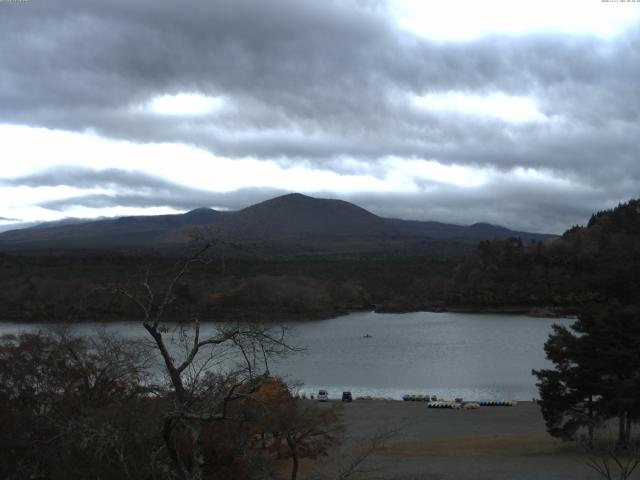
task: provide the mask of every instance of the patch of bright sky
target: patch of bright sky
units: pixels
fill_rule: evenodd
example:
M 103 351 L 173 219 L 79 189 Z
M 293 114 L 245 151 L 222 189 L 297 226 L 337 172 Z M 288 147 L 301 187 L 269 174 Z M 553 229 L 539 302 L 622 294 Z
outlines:
M 462 187 L 475 187 L 483 185 L 488 179 L 491 172 L 485 169 L 473 168 L 453 164 L 447 165 L 431 160 L 406 159 L 397 157 L 391 157 L 384 162 L 387 169 L 394 174 L 404 178 L 417 180 L 422 183 L 429 182 Z
M 218 111 L 225 107 L 227 101 L 222 97 L 215 97 L 194 93 L 182 93 L 174 95 L 164 95 L 155 97 L 141 105 L 137 105 L 133 107 L 133 111 L 143 111 L 161 115 L 174 116 L 201 116 L 210 114 Z
M 72 206 L 64 211 L 64 217 L 85 218 L 96 218 L 97 216 L 112 217 L 143 215 L 158 215 L 183 213 L 183 211 L 164 206 L 140 208 L 136 207 L 129 207 L 121 206 L 93 208 L 82 206 Z
M 108 194 L 113 192 L 100 188 L 81 189 L 65 185 L 57 186 L 41 186 L 37 187 L 19 186 L 4 186 L 0 187 L 0 217 L 6 217 L 10 218 L 43 221 L 54 220 L 65 217 L 70 215 L 68 215 L 35 206 L 40 203 L 71 198 L 93 194 Z
M 519 35 L 537 32 L 553 32 L 575 34 L 589 34 L 606 38 L 615 35 L 640 19 L 640 2 L 610 2 L 599 0 L 539 0 L 533 1 L 517 0 L 461 0 L 440 2 L 419 0 L 390 0 L 390 9 L 400 27 L 426 38 L 439 41 L 466 41 L 493 34 Z
M 411 102 L 414 106 L 435 112 L 449 112 L 470 115 L 498 118 L 507 122 L 518 123 L 540 121 L 544 121 L 547 117 L 539 111 L 535 101 L 531 98 L 507 95 L 499 92 L 484 96 L 470 94 L 454 91 L 439 93 L 432 93 L 422 96 L 411 96 Z
M 60 200 L 77 196 L 91 194 L 108 194 L 114 192 L 100 188 L 82 189 L 71 186 L 64 185 L 54 186 L 46 186 L 32 187 L 31 186 L 4 186 L 0 187 L 0 209 L 5 208 L 10 208 L 21 205 L 32 203 Z M 0 216 L 8 216 L 2 214 L 0 211 Z
M 406 185 L 388 185 L 382 180 L 370 175 L 343 175 L 327 170 L 320 170 L 299 166 L 284 168 L 274 161 L 250 159 L 230 159 L 216 156 L 205 150 L 193 146 L 173 143 L 154 143 L 140 144 L 103 138 L 91 133 L 79 133 L 11 125 L 0 125 L 0 141 L 5 152 L 9 152 L 11 159 L 2 170 L 2 177 L 9 178 L 25 175 L 57 166 L 78 166 L 97 169 L 116 168 L 141 172 L 194 188 L 223 192 L 249 187 L 268 187 L 288 190 L 293 185 L 301 191 L 317 191 L 319 186 L 331 185 L 334 192 L 393 191 Z
M 4 124 L 0 126 L 0 141 L 8 161 L 2 165 L 1 178 L 12 178 L 61 167 L 70 167 L 74 166 L 99 170 L 114 168 L 144 173 L 192 188 L 218 192 L 227 192 L 243 188 L 260 187 L 307 192 L 322 190 L 326 185 L 331 185 L 331 190 L 337 194 L 373 191 L 382 192 L 392 192 L 415 188 L 412 179 L 406 176 L 385 178 L 378 178 L 372 175 L 343 175 L 327 170 L 321 170 L 300 166 L 285 168 L 274 161 L 250 159 L 231 159 L 218 157 L 205 150 L 187 145 L 171 143 L 161 144 L 157 143 L 141 144 L 104 138 L 89 132 L 81 133 Z M 43 187 L 18 190 L 14 187 L 2 195 L 15 200 L 4 203 L 6 211 L 0 209 L 0 216 L 29 220 L 48 220 L 60 218 L 61 214 L 33 217 L 37 211 L 24 209 L 45 201 L 78 196 L 79 192 L 72 187 Z M 129 209 L 130 214 L 152 213 L 150 209 Z M 110 193 L 86 188 L 81 194 Z M 109 215 L 108 210 L 100 209 L 100 215 Z M 64 216 L 72 215 L 72 211 L 66 211 Z
M 115 168 L 148 174 L 188 187 L 215 192 L 226 192 L 244 188 L 269 188 L 313 194 L 319 191 L 332 192 L 337 195 L 372 192 L 413 193 L 432 187 L 445 186 L 465 188 L 489 184 L 497 178 L 513 176 L 544 182 L 553 182 L 553 175 L 532 170 L 497 173 L 489 169 L 442 163 L 432 159 L 427 160 L 392 157 L 381 160 L 377 175 L 370 173 L 344 175 L 328 170 L 322 170 L 301 166 L 286 168 L 273 161 L 265 160 L 220 158 L 203 149 L 181 144 L 140 144 L 103 138 L 91 133 L 80 133 L 11 125 L 0 125 L 0 140 L 11 161 L 3 164 L 1 178 L 12 178 L 64 166 L 69 167 L 75 166 L 99 170 Z M 3 200 L 0 216 L 25 221 L 39 221 L 54 220 L 70 216 L 84 218 L 106 216 L 177 213 L 169 207 L 144 208 L 124 207 L 101 208 L 71 207 L 63 211 L 50 210 L 39 207 L 38 203 L 93 194 L 113 194 L 126 191 L 131 187 L 105 184 L 101 187 L 81 189 L 72 186 L 38 187 L 0 187 L 0 196 Z
M 574 192 L 577 185 L 568 178 L 559 176 L 550 170 L 540 170 L 529 168 L 518 167 L 509 172 L 509 175 L 516 180 L 522 181 L 528 184 L 535 182 L 551 187 L 566 189 L 571 188 Z

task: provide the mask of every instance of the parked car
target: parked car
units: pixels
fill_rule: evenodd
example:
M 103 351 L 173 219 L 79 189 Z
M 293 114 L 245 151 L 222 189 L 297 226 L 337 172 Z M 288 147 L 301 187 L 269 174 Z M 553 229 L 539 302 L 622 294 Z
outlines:
M 344 391 L 342 394 L 342 401 L 345 402 L 352 402 L 353 400 L 352 395 L 350 391 Z
M 328 392 L 325 390 L 320 389 L 318 393 L 317 400 L 321 402 L 327 402 L 329 399 Z

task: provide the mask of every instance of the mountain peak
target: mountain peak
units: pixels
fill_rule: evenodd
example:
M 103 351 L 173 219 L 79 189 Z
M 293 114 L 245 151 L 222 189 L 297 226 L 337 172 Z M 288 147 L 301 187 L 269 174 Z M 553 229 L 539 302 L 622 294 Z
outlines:
M 199 207 L 186 212 L 185 211 L 185 215 L 197 214 L 202 213 L 208 213 L 214 211 L 216 211 L 212 209 L 207 207 Z
M 473 223 L 470 227 L 474 229 L 494 230 L 497 231 L 499 230 L 502 231 L 510 230 L 507 228 L 502 226 L 489 223 L 485 222 L 475 222 L 477 223 Z
M 214 209 L 206 207 L 199 207 L 184 213 L 183 216 L 188 217 L 212 217 L 218 215 L 220 212 Z
M 310 196 L 299 193 L 289 193 L 276 197 L 272 198 L 260 203 L 261 204 L 288 204 L 309 203 L 321 201 L 322 200 Z
M 334 199 L 321 199 L 298 193 L 291 193 L 274 198 L 241 210 L 233 219 L 229 219 L 229 223 L 233 225 L 233 230 L 253 238 L 270 239 L 325 237 L 338 237 L 376 234 L 386 230 L 386 225 L 383 219 L 364 209 L 346 201 Z
M 316 198 L 296 192 L 292 192 L 294 193 L 285 194 L 278 197 L 276 197 L 272 200 L 282 199 L 293 200 L 301 199 L 300 200 L 304 199 L 305 200 L 317 200 Z

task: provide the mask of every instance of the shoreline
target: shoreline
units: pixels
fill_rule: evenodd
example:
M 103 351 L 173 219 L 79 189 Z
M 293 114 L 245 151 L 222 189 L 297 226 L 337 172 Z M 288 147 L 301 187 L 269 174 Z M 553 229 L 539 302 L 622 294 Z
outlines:
M 476 313 L 522 315 L 537 318 L 576 318 L 576 308 L 567 309 L 555 307 L 542 306 L 540 307 L 485 307 L 481 308 L 475 307 L 452 307 L 441 310 L 454 313 Z
M 372 312 L 378 314 L 433 313 L 493 314 L 518 315 L 536 318 L 565 318 L 572 319 L 576 318 L 577 307 L 528 306 L 425 306 L 415 309 L 402 309 L 388 308 L 383 305 L 371 305 L 366 308 L 347 310 L 339 310 L 328 312 L 310 312 L 302 313 L 280 312 L 276 314 L 257 311 L 235 315 L 224 315 L 217 318 L 204 316 L 199 320 L 203 323 L 240 322 L 245 323 L 274 323 L 329 320 L 355 313 Z M 67 318 L 39 319 L 9 316 L 0 319 L 0 323 L 17 323 L 32 324 L 36 323 L 57 324 L 78 324 L 94 322 L 111 323 L 126 321 L 137 322 L 141 319 L 133 319 L 129 320 L 103 314 L 97 315 L 90 319 L 71 319 Z M 166 318 L 165 323 L 181 323 L 190 321 L 177 318 Z
M 380 436 L 381 428 L 394 433 L 369 457 L 364 467 L 378 473 L 378 478 L 408 479 L 477 480 L 538 480 L 544 478 L 559 480 L 594 480 L 601 478 L 586 465 L 583 452 L 576 442 L 564 442 L 549 436 L 539 406 L 530 401 L 523 401 L 512 407 L 482 407 L 472 410 L 430 409 L 419 402 L 385 401 L 355 401 L 341 406 L 345 423 L 347 442 L 339 451 L 356 454 Z M 324 408 L 331 408 L 330 405 L 319 403 Z

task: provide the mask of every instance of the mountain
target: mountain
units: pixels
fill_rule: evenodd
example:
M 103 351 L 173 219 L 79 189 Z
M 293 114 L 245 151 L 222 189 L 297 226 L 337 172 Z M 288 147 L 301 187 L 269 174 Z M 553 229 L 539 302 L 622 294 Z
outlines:
M 476 223 L 469 226 L 465 226 L 431 221 L 419 221 L 409 220 L 387 219 L 387 223 L 395 227 L 397 231 L 401 231 L 411 235 L 420 235 L 427 236 L 434 239 L 455 239 L 471 241 L 476 241 L 517 237 L 521 238 L 524 242 L 537 241 L 542 241 L 555 237 L 554 235 L 524 232 L 511 230 L 507 228 L 486 223 Z
M 176 230 L 204 225 L 210 225 L 216 222 L 225 213 L 206 208 L 199 208 L 183 214 L 148 216 L 133 216 L 91 221 L 74 219 L 67 219 L 63 222 L 48 222 L 24 229 L 8 231 L 0 234 L 0 249 L 41 248 L 100 248 L 146 246 L 157 246 L 164 243 L 162 239 L 167 233 Z
M 167 248 L 187 245 L 193 229 L 206 229 L 207 234 L 227 239 L 234 243 L 250 242 L 280 253 L 301 253 L 324 254 L 356 252 L 433 251 L 448 249 L 453 245 L 466 250 L 481 240 L 519 236 L 525 241 L 546 239 L 553 236 L 512 231 L 506 228 L 480 223 L 469 226 L 454 225 L 443 223 L 382 218 L 354 204 L 340 200 L 315 198 L 295 193 L 274 198 L 234 212 L 221 212 L 206 208 L 200 208 L 183 214 L 151 216 L 135 216 L 93 221 L 68 221 L 64 223 L 42 224 L 35 227 L 0 233 L 0 250 L 66 248 L 98 249 L 123 248 Z
M 236 238 L 256 240 L 281 241 L 286 240 L 314 240 L 341 237 L 369 237 L 392 233 L 392 229 L 385 220 L 360 207 L 346 201 L 331 199 L 319 199 L 295 193 L 274 198 L 243 209 L 225 219 L 219 224 L 219 228 L 231 234 Z

